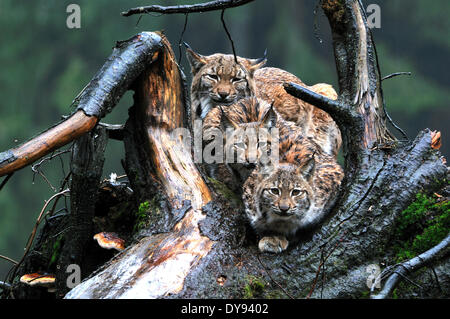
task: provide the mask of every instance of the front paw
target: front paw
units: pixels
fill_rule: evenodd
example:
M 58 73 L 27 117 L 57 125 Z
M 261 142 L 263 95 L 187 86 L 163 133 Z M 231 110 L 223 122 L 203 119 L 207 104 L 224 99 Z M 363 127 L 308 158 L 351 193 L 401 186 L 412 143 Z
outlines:
M 259 250 L 262 252 L 276 253 L 280 253 L 285 250 L 287 249 L 289 243 L 287 239 L 283 236 L 274 236 L 272 237 L 264 237 L 259 241 L 258 246 Z

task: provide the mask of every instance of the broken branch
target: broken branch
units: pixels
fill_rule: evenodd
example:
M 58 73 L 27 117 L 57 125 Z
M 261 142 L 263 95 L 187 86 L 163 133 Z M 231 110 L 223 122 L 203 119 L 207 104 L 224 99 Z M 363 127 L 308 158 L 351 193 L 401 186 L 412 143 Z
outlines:
M 34 138 L 16 148 L 0 153 L 0 177 L 9 174 L 30 164 L 42 157 L 74 140 L 93 129 L 101 118 L 111 111 L 135 80 L 149 64 L 156 60 L 161 49 L 161 37 L 156 33 L 142 32 L 128 40 L 118 42 L 111 55 L 100 70 L 76 98 L 77 111 L 67 119 Z
M 124 16 L 130 16 L 136 14 L 157 13 L 168 14 L 177 14 L 198 13 L 226 9 L 244 5 L 255 0 L 218 0 L 199 4 L 188 5 L 168 6 L 166 7 L 158 5 L 154 5 L 142 7 L 133 8 L 121 13 Z
M 382 81 L 398 76 L 402 75 L 406 75 L 410 76 L 413 74 L 410 72 L 395 72 L 397 73 L 393 73 L 386 76 L 381 79 L 381 81 Z
M 329 99 L 329 98 L 314 92 L 303 86 L 293 83 L 285 83 L 284 87 L 287 93 L 317 107 L 322 110 L 330 114 L 331 117 L 336 120 L 341 120 L 346 119 L 350 120 L 355 116 L 350 112 L 350 108 L 344 104 L 336 100 Z
M 0 258 L 8 261 L 14 264 L 17 264 L 18 262 L 8 257 L 1 255 L 0 254 Z

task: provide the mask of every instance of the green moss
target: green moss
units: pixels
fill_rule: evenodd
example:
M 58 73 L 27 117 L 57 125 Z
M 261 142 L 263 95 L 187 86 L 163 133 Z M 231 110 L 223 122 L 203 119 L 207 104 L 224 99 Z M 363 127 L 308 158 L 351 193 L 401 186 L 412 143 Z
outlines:
M 161 213 L 159 203 L 159 198 L 156 196 L 150 201 L 141 202 L 136 213 L 136 219 L 133 231 L 135 233 L 151 224 L 152 215 L 158 215 Z
M 216 192 L 221 195 L 226 199 L 229 200 L 234 207 L 239 207 L 242 205 L 242 201 L 240 197 L 231 190 L 223 183 L 213 178 L 209 177 L 208 178 L 208 179 L 212 184 Z
M 449 200 L 439 201 L 434 197 L 419 193 L 416 197 L 415 201 L 402 212 L 397 225 L 396 230 L 394 250 L 396 254 L 396 261 L 399 262 L 410 259 L 427 250 L 436 245 L 446 237 L 450 228 L 450 205 Z
M 392 299 L 396 299 L 400 298 L 398 296 L 398 288 L 395 288 L 392 293 Z
M 370 290 L 366 290 L 368 291 L 363 291 L 361 295 L 360 299 L 369 299 L 370 297 Z
M 248 276 L 247 279 L 246 283 L 244 287 L 244 292 L 243 297 L 244 299 L 261 298 L 265 289 L 266 285 L 262 279 L 254 276 Z
M 61 250 L 63 238 L 63 235 L 60 235 L 56 240 L 53 245 L 51 257 L 49 262 L 48 267 L 49 268 L 57 262 L 59 258 Z

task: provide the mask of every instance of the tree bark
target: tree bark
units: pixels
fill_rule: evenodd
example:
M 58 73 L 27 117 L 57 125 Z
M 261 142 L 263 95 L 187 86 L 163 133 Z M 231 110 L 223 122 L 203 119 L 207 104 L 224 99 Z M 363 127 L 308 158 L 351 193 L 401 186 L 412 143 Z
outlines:
M 71 166 L 70 199 L 70 212 L 67 225 L 68 231 L 71 235 L 66 237 L 58 261 L 56 269 L 56 279 L 57 289 L 59 297 L 64 296 L 69 290 L 67 284 L 67 280 L 71 272 L 67 272 L 68 266 L 72 264 L 78 265 L 82 265 L 84 261 L 85 250 L 94 235 L 93 230 L 93 222 L 95 215 L 96 204 L 99 200 L 99 187 L 104 161 L 104 154 L 108 140 L 107 136 L 106 129 L 102 127 L 97 127 L 96 129 L 78 139 L 74 144 L 72 153 Z M 81 279 L 89 275 L 81 273 Z M 81 271 L 87 271 L 82 268 Z
M 183 284 L 192 267 L 201 261 L 210 251 L 215 242 L 200 233 L 199 222 L 205 218 L 201 208 L 212 200 L 209 190 L 192 161 L 190 148 L 186 148 L 181 138 L 171 133 L 176 129 L 183 127 L 186 122 L 185 109 L 186 93 L 182 75 L 178 67 L 173 53 L 167 40 L 163 39 L 164 47 L 157 60 L 142 74 L 135 86 L 134 106 L 130 111 L 130 118 L 126 126 L 126 136 L 132 130 L 131 136 L 142 135 L 140 148 L 136 148 L 134 138 L 125 137 L 125 142 L 133 141 L 133 147 L 127 146 L 127 169 L 132 187 L 140 201 L 156 193 L 148 188 L 158 182 L 158 187 L 164 194 L 170 208 L 166 213 L 171 215 L 167 223 L 155 223 L 171 232 L 163 233 L 161 229 L 156 229 L 158 233 L 144 237 L 122 254 L 100 273 L 82 283 L 67 294 L 65 298 L 156 298 L 178 293 L 183 288 Z

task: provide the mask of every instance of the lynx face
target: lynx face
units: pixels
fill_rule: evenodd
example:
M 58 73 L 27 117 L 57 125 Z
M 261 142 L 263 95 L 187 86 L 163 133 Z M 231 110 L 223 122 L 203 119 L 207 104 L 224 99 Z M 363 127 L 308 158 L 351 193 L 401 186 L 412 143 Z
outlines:
M 221 120 L 221 126 L 222 132 L 225 132 L 225 151 L 229 154 L 236 154 L 233 163 L 256 164 L 264 157 L 263 161 L 268 161 L 270 156 L 277 156 L 277 152 L 272 152 L 274 147 L 278 151 L 278 131 L 274 131 L 277 119 L 277 115 L 271 107 L 267 107 L 268 110 L 261 119 L 259 118 L 254 121 L 245 122 L 240 119 L 236 120 L 230 115 L 223 113 Z M 257 103 L 256 99 L 247 99 L 241 104 L 246 105 L 248 100 L 253 100 Z
M 258 234 L 263 236 L 258 245 L 259 249 L 264 252 L 279 253 L 286 249 L 291 239 L 295 238 L 296 233 L 301 230 L 310 229 L 320 223 L 333 206 L 338 194 L 340 184 L 344 175 L 343 170 L 333 157 L 314 150 L 314 145 L 307 139 L 303 139 L 302 143 L 287 151 L 278 165 L 258 165 L 246 181 L 243 187 L 243 198 L 246 214 L 251 224 Z
M 229 105 L 242 98 L 253 95 L 255 91 L 255 85 L 253 77 L 254 72 L 265 64 L 266 59 L 247 59 L 238 57 L 239 64 L 236 64 L 233 55 L 215 54 L 208 56 L 203 56 L 187 48 L 187 56 L 190 63 L 193 77 L 191 89 L 191 115 L 193 120 L 199 118 L 203 119 L 212 108 L 219 105 Z
M 255 211 L 247 211 L 251 224 L 261 233 L 272 233 L 287 236 L 294 235 L 304 219 L 308 218 L 309 213 L 314 205 L 314 194 L 311 182 L 314 172 L 315 163 L 314 159 L 310 159 L 308 162 L 301 166 L 288 163 L 281 163 L 274 167 L 270 165 L 259 168 L 256 172 L 261 177 L 254 190 L 253 198 Z

